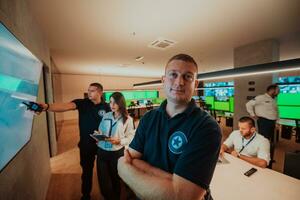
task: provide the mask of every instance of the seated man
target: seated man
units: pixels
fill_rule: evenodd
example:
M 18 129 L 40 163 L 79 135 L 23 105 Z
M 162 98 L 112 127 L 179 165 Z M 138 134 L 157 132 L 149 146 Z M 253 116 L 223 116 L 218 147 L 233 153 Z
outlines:
M 239 158 L 252 164 L 263 168 L 267 167 L 270 160 L 270 144 L 268 140 L 263 136 L 257 133 L 255 127 L 255 123 L 253 119 L 249 117 L 241 117 L 238 124 L 240 130 L 233 131 L 227 139 L 223 143 L 220 151 L 220 155 L 223 156 L 224 152 L 230 152 L 234 156 Z M 231 147 L 234 149 L 230 151 Z

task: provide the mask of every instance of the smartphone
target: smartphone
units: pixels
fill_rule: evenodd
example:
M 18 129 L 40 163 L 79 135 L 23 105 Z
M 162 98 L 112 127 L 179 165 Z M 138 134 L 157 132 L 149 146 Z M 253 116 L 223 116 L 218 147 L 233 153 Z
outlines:
M 27 102 L 22 102 L 23 104 L 27 106 L 27 110 L 30 110 L 36 112 L 41 112 L 43 111 L 43 107 L 36 103 L 31 101 Z
M 249 177 L 250 176 L 256 172 L 258 170 L 255 168 L 251 168 L 251 169 L 245 172 L 244 175 Z

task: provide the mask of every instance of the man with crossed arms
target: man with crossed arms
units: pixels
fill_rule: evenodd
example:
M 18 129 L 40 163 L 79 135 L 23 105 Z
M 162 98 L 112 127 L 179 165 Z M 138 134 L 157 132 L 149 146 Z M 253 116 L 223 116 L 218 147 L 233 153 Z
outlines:
M 129 150 L 125 151 L 124 157 L 120 158 L 118 164 L 118 172 L 120 176 L 135 193 L 139 199 L 189 200 L 202 199 L 211 199 L 209 187 L 220 151 L 221 135 L 220 129 L 216 121 L 206 112 L 197 107 L 192 97 L 194 91 L 198 84 L 196 77 L 198 71 L 197 64 L 191 56 L 184 54 L 180 54 L 171 58 L 168 62 L 165 69 L 165 76 L 162 78 L 167 99 L 161 104 L 160 108 L 152 110 L 146 113 L 140 122 L 133 140 L 129 146 Z

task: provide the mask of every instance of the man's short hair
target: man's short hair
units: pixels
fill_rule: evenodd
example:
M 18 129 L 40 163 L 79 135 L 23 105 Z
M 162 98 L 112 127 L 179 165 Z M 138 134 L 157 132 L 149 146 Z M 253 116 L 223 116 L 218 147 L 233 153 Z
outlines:
M 241 123 L 247 122 L 251 127 L 255 127 L 255 122 L 253 118 L 246 116 L 242 117 L 239 119 L 240 124 Z
M 276 90 L 277 87 L 278 89 L 278 85 L 276 84 L 271 84 L 273 85 L 269 85 L 267 88 L 267 92 L 269 92 L 271 90 Z
M 90 86 L 98 87 L 97 88 L 98 90 L 103 91 L 103 86 L 99 83 L 98 83 L 94 82 L 96 83 L 91 83 Z
M 197 70 L 198 73 L 198 66 L 194 59 L 190 55 L 184 54 L 178 54 L 169 59 L 169 62 L 168 60 L 166 67 L 171 61 L 176 60 L 180 60 L 186 62 L 188 62 L 194 64 Z

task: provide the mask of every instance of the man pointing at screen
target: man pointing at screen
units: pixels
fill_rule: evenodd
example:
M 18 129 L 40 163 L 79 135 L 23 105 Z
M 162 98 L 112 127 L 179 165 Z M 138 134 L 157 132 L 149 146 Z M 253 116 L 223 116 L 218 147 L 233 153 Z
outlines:
M 79 114 L 79 118 L 80 140 L 78 145 L 80 152 L 80 163 L 82 170 L 82 185 L 81 189 L 82 195 L 81 200 L 89 200 L 92 187 L 92 180 L 94 163 L 97 150 L 95 140 L 88 135 L 93 134 L 94 130 L 97 130 L 100 123 L 104 114 L 110 111 L 109 105 L 104 102 L 103 96 L 103 88 L 101 84 L 97 83 L 90 83 L 88 90 L 88 98 L 82 99 L 76 99 L 70 102 L 66 103 L 55 103 L 51 104 L 39 103 L 43 108 L 43 111 L 62 112 L 73 110 L 78 110 Z

